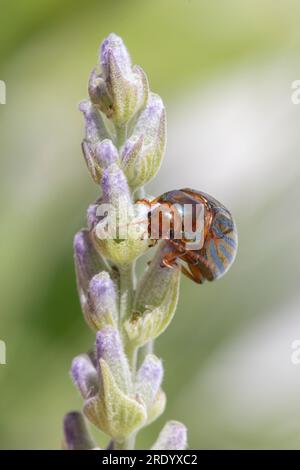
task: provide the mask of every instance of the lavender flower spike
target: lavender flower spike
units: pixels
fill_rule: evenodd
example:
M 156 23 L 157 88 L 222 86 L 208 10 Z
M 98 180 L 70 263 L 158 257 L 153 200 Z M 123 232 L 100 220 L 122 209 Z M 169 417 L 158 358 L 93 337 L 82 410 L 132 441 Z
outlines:
M 150 91 L 146 75 L 139 66 L 133 66 L 130 56 L 121 38 L 112 33 L 102 42 L 98 63 L 90 75 L 88 87 L 89 99 L 79 104 L 85 120 L 85 134 L 82 144 L 83 153 L 89 171 L 94 181 L 99 187 L 99 195 L 96 201 L 88 207 L 87 214 L 88 229 L 78 231 L 74 240 L 74 256 L 78 290 L 84 318 L 96 335 L 94 352 L 77 356 L 72 362 L 71 375 L 83 398 L 83 413 L 89 421 L 108 436 L 111 448 L 118 450 L 134 449 L 136 433 L 153 421 L 165 410 L 166 396 L 162 389 L 163 369 L 162 361 L 152 354 L 154 339 L 164 331 L 174 316 L 178 298 L 180 275 L 180 269 L 162 266 L 162 258 L 173 249 L 167 241 L 160 242 L 155 255 L 136 287 L 135 282 L 135 261 L 154 246 L 144 235 L 148 233 L 149 215 L 149 206 L 145 200 L 144 186 L 156 175 L 164 155 L 166 140 L 166 122 L 165 109 L 161 98 Z M 69 449 L 91 449 L 96 447 L 88 435 L 82 414 L 74 412 L 68 414 L 64 421 L 65 447 Z M 163 429 L 153 449 L 184 449 L 186 445 L 186 428 L 181 424 L 172 420 Z

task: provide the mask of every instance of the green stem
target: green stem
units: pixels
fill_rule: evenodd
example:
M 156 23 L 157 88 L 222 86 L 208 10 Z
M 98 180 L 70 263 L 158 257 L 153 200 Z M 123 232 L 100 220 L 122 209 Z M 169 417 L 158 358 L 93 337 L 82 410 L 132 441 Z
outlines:
M 145 192 L 144 187 L 140 187 L 142 188 L 137 189 L 134 194 L 134 201 L 136 201 L 136 200 L 145 198 Z
M 136 279 L 135 281 L 135 263 L 132 264 L 119 268 L 120 280 L 119 310 L 120 314 L 119 320 L 120 322 L 120 328 L 122 328 L 122 324 L 124 323 L 125 319 L 129 318 L 132 312 L 134 295 Z M 135 435 L 132 435 L 123 441 L 114 441 L 113 446 L 114 450 L 133 450 L 135 446 Z M 138 351 L 137 348 L 131 348 L 126 351 L 128 359 L 130 364 L 133 381 L 136 373 L 137 363 L 137 355 Z
M 152 340 L 150 341 L 140 348 L 138 356 L 138 366 L 140 366 L 145 358 L 148 354 L 152 354 L 154 349 L 154 340 Z
M 135 347 L 129 348 L 131 347 L 127 347 L 126 349 L 126 353 L 130 366 L 133 380 L 134 380 L 138 364 L 138 349 Z
M 125 267 L 119 268 L 120 278 L 120 304 L 119 308 L 120 316 L 120 329 L 122 329 L 122 326 L 132 313 L 134 293 L 136 280 L 135 279 L 135 262 Z M 126 352 L 131 368 L 133 379 L 135 374 L 137 365 L 137 348 L 129 346 L 126 350 Z
M 119 316 L 120 330 L 122 330 L 122 326 L 126 320 L 131 316 L 133 308 L 134 295 L 136 283 L 135 274 L 135 262 L 123 267 L 119 267 L 120 282 L 119 287 Z M 138 363 L 138 348 L 134 347 L 130 347 L 130 343 L 126 348 L 126 352 L 131 369 L 132 379 L 134 382 Z M 113 441 L 113 448 L 116 450 L 133 450 L 135 447 L 136 434 L 133 434 L 123 441 Z M 117 145 L 120 149 L 126 138 L 127 129 L 124 127 L 122 128 L 117 128 Z M 152 352 L 152 342 L 150 343 L 143 348 L 144 352 L 144 356 L 151 350 Z M 142 187 L 138 192 L 138 196 L 144 195 L 144 191 Z

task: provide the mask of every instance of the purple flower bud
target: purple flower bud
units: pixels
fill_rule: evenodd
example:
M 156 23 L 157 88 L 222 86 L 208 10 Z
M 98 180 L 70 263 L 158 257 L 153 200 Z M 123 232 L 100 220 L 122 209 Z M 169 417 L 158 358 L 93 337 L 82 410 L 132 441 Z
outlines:
M 88 142 L 92 144 L 96 144 L 106 138 L 108 137 L 107 132 L 101 116 L 95 106 L 88 100 L 83 100 L 79 105 L 79 110 L 84 114 L 86 135 L 85 137 Z
M 132 387 L 131 380 L 131 375 L 127 358 L 126 358 L 120 336 L 118 331 L 110 326 L 107 326 L 97 333 L 96 340 L 96 352 L 98 360 L 103 359 L 109 367 L 119 388 L 126 393 L 130 392 Z
M 113 144 L 111 140 L 107 139 L 105 139 L 100 143 L 96 146 L 95 151 L 97 161 L 100 167 L 104 169 L 104 168 L 108 168 L 112 163 L 116 163 L 118 160 L 118 152 L 116 148 Z
M 85 138 L 82 143 L 82 151 L 89 171 L 94 181 L 98 184 L 101 178 L 101 167 L 97 161 L 97 157 L 95 151 L 96 145 L 102 141 L 102 140 L 107 138 L 108 134 L 100 114 L 94 105 L 89 101 L 87 100 L 80 103 L 79 108 L 83 113 L 85 118 Z
M 79 412 L 74 411 L 69 413 L 65 415 L 64 420 L 63 426 L 64 434 L 64 443 L 67 450 L 88 450 L 95 449 L 96 445 L 93 441 L 87 429 L 85 421 L 83 415 Z
M 115 208 L 119 207 L 120 200 L 128 204 L 128 208 L 131 207 L 131 198 L 129 189 L 126 178 L 121 168 L 116 164 L 111 164 L 108 168 L 104 169 L 102 179 L 103 202 L 112 204 Z
M 162 382 L 163 376 L 163 371 L 162 362 L 154 355 L 148 354 L 145 359 L 137 373 L 136 382 L 136 393 L 141 396 L 147 407 L 149 409 L 153 403 L 156 397 Z
M 92 103 L 99 107 L 99 109 L 105 113 L 108 118 L 112 115 L 113 111 L 113 104 L 112 99 L 109 93 L 108 94 L 107 86 L 104 79 L 99 72 L 96 66 L 91 73 L 89 80 L 88 86 L 88 90 L 90 98 Z
M 122 39 L 114 33 L 110 33 L 107 37 L 102 43 L 100 47 L 100 62 L 103 73 L 104 78 L 107 79 L 110 75 L 111 63 L 112 57 L 116 62 L 121 72 L 124 77 L 130 77 L 131 71 L 132 66 L 130 56 L 127 49 L 124 44 Z
M 87 213 L 86 213 L 88 229 L 91 230 L 95 227 L 100 220 L 100 218 L 97 214 L 98 203 L 93 203 L 88 206 Z
M 164 427 L 159 435 L 159 436 L 152 448 L 152 450 L 185 450 L 187 446 L 187 430 L 185 426 L 181 423 L 176 421 L 169 421 Z
M 130 186 L 134 189 L 143 185 L 150 181 L 156 174 L 159 169 L 164 154 L 166 141 L 166 124 L 165 109 L 162 100 L 158 95 L 151 93 L 149 97 L 147 105 L 144 110 L 140 113 L 131 135 L 127 140 L 122 151 L 122 164 Z
M 79 390 L 83 398 L 85 399 L 89 398 L 97 393 L 98 389 L 98 377 L 96 369 L 94 367 L 90 358 L 87 354 L 81 354 L 74 358 L 72 362 L 71 370 L 70 372 L 75 384 Z
M 108 324 L 113 326 L 117 326 L 118 315 L 117 310 L 117 303 L 115 286 L 109 275 L 106 271 L 103 271 L 93 277 L 89 285 L 88 297 L 89 309 L 89 320 L 94 326 L 96 330 L 99 330 Z
M 108 119 L 111 119 L 117 128 L 124 128 L 135 114 L 144 107 L 147 101 L 149 90 L 147 78 L 141 68 L 137 66 L 132 67 L 131 60 L 127 50 L 121 38 L 111 33 L 103 42 L 100 49 L 100 64 L 102 71 L 100 74 L 96 67 L 92 72 L 89 81 L 89 93 L 91 101 L 106 115 Z
M 165 118 L 166 120 L 165 112 L 165 108 L 162 100 L 158 94 L 151 93 L 148 100 L 147 105 L 140 115 L 134 127 L 133 136 L 138 136 L 143 135 L 145 140 L 145 145 L 154 145 L 155 142 L 163 147 L 165 146 L 165 131 L 166 133 L 165 124 Z
M 82 310 L 85 319 L 90 328 L 97 331 L 107 323 L 114 324 L 116 315 L 115 298 L 111 300 L 111 310 L 105 309 L 102 310 L 103 315 L 101 314 L 99 309 L 95 312 L 94 300 L 90 296 L 90 292 L 89 292 L 91 280 L 100 272 L 104 279 L 107 275 L 108 279 L 110 274 L 103 272 L 111 270 L 109 266 L 106 262 L 96 250 L 91 239 L 90 232 L 86 230 L 82 230 L 77 233 L 74 239 L 74 254 L 75 264 L 77 283 Z M 88 217 L 92 218 L 92 210 L 91 208 Z M 106 308 L 108 305 L 106 302 Z
M 74 258 L 78 289 L 81 296 L 81 292 L 86 296 L 89 283 L 93 276 L 106 268 L 105 263 L 101 257 L 97 252 L 94 247 L 88 230 L 81 230 L 75 235 L 74 240 Z

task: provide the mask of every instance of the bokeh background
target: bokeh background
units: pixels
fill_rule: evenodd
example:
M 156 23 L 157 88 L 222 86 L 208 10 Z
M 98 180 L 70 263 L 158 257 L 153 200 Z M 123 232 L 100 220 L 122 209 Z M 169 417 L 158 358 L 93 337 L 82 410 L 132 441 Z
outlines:
M 1 297 L 0 338 L 7 344 L 7 365 L 0 365 L 0 448 L 56 449 L 60 447 L 62 417 L 67 410 L 80 408 L 81 401 L 68 376 L 68 370 L 73 356 L 89 348 L 93 337 L 83 322 L 76 291 L 72 255 L 73 234 L 85 224 L 85 207 L 98 196 L 97 187 L 91 182 L 81 155 L 80 144 L 83 133 L 83 121 L 76 104 L 86 96 L 87 77 L 96 60 L 99 42 L 112 30 L 123 37 L 133 57 L 147 72 L 152 89 L 163 97 L 168 111 L 168 150 L 160 174 L 148 187 L 149 193 L 160 194 L 170 189 L 188 186 L 206 191 L 222 201 L 235 215 L 239 231 L 239 252 L 235 265 L 222 280 L 201 287 L 183 278 L 178 312 L 170 328 L 156 343 L 156 351 L 164 360 L 166 372 L 164 386 L 168 396 L 167 412 L 141 434 L 137 444 L 141 449 L 150 446 L 166 419 L 179 419 L 188 426 L 190 447 L 200 449 L 300 448 L 300 367 L 291 363 L 291 343 L 300 337 L 299 247 L 300 233 L 299 209 L 300 203 L 300 106 L 291 103 L 291 83 L 300 77 L 300 6 L 297 0 L 225 0 L 221 2 L 213 0 L 96 0 L 12 0 L 0 3 L 0 77 L 7 85 L 7 105 L 0 105 L 1 209 L 0 252 Z M 100 444 L 105 442 L 104 436 L 99 434 Z

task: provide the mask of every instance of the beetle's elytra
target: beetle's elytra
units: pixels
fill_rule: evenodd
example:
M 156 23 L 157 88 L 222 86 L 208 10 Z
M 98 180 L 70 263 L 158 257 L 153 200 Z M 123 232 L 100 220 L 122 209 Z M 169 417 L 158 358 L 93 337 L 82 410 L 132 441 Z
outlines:
M 156 210 L 162 205 L 170 208 L 175 206 L 176 210 L 169 211 L 168 215 L 170 226 L 169 237 L 165 242 L 170 248 L 167 253 L 162 256 L 162 265 L 172 268 L 179 265 L 184 274 L 197 283 L 202 283 L 206 280 L 212 281 L 219 278 L 226 273 L 234 261 L 237 250 L 237 232 L 235 223 L 230 212 L 219 202 L 211 196 L 203 192 L 187 188 L 184 189 L 169 191 L 151 201 L 143 199 L 136 202 L 149 205 L 148 219 L 149 218 L 148 230 L 151 234 L 151 219 Z M 182 227 L 182 221 L 184 218 L 184 213 L 186 205 L 192 205 L 195 209 L 198 204 L 202 204 L 203 216 L 202 238 L 203 242 L 201 248 L 195 250 L 187 249 L 188 241 L 183 230 L 178 237 L 178 227 Z M 161 218 L 157 239 L 164 238 L 162 229 L 163 221 Z M 191 225 L 195 226 L 194 219 Z M 192 211 L 193 215 L 197 211 Z

